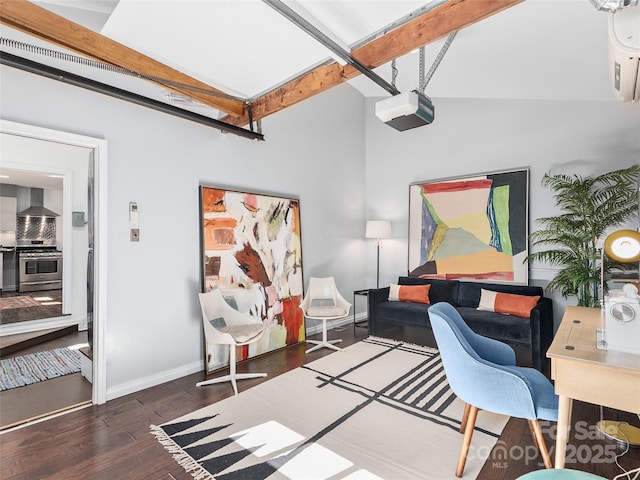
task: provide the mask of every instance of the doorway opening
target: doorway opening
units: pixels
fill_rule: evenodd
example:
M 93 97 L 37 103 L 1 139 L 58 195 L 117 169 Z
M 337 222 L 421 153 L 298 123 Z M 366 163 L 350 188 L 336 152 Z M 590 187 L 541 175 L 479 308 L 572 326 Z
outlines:
M 50 338 L 41 343 L 46 349 L 75 348 L 91 342 L 90 355 L 83 356 L 82 376 L 90 381 L 88 401 L 98 405 L 106 401 L 106 362 L 104 344 L 106 297 L 106 248 L 93 239 L 99 239 L 98 233 L 106 235 L 106 141 L 99 139 L 0 120 L 0 129 L 3 163 L 3 168 L 33 173 L 43 172 L 61 177 L 64 185 L 62 196 L 61 231 L 63 280 L 61 288 L 47 291 L 3 293 L 2 298 L 24 298 L 15 302 L 37 302 L 41 305 L 27 305 L 33 318 L 23 313 L 23 321 L 0 324 L 0 345 L 3 338 L 23 330 L 37 331 Z M 72 162 L 66 154 L 56 160 L 56 153 L 62 150 L 78 152 L 83 160 Z M 18 146 L 28 153 L 19 156 L 11 155 L 5 149 Z M 88 222 L 82 224 L 71 220 L 81 211 Z M 35 386 L 31 385 L 22 388 L 40 389 L 53 380 L 47 380 Z M 72 408 L 79 403 L 71 401 L 65 408 Z M 69 376 L 56 382 L 63 383 L 73 378 Z M 42 309 L 42 318 L 34 318 L 40 314 L 37 309 Z M 53 407 L 50 414 L 60 409 Z M 95 253 L 95 269 L 93 263 Z

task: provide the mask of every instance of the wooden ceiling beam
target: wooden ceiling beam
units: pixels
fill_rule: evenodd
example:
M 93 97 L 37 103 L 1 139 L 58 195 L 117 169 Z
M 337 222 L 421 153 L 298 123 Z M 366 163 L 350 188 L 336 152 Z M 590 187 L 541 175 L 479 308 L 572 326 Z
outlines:
M 524 1 L 525 0 L 451 0 L 446 3 L 418 17 L 353 51 L 352 56 L 371 69 L 376 68 L 426 45 Z M 359 75 L 359 71 L 349 65 L 343 67 L 336 63 L 325 66 L 318 67 L 261 96 L 252 102 L 252 115 L 254 120 L 268 116 L 314 95 L 327 90 Z M 248 117 L 225 117 L 220 120 L 240 126 L 248 124 Z
M 26 0 L 2 0 L 0 4 L 0 22 L 15 29 L 99 61 L 146 75 L 159 78 L 224 95 L 223 92 L 119 43 L 36 5 Z M 188 97 L 196 99 L 202 103 L 231 115 L 242 117 L 245 113 L 245 104 L 242 100 L 212 95 L 159 82 L 154 82 Z

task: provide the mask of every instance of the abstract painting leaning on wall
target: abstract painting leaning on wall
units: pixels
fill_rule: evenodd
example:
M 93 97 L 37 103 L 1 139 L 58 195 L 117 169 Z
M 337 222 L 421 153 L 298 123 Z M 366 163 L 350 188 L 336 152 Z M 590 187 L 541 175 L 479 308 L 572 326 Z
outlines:
M 528 284 L 528 264 L 523 262 L 528 253 L 528 200 L 529 172 L 527 168 L 513 171 L 495 172 L 459 178 L 420 182 L 410 185 L 409 230 L 409 275 L 432 278 L 459 279 L 505 283 Z
M 239 311 L 261 318 L 267 328 L 261 340 L 247 347 L 243 347 L 237 358 L 244 359 L 306 340 L 303 312 L 298 307 L 302 299 L 303 285 L 300 216 L 299 200 L 268 195 L 244 192 L 200 185 L 202 273 L 202 292 L 218 287 L 229 303 Z M 224 362 L 224 355 L 219 355 L 215 360 Z

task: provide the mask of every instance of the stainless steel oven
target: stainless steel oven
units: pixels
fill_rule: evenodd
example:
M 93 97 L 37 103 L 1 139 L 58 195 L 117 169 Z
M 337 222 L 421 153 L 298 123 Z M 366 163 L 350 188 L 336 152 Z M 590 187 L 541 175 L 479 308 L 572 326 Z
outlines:
M 59 289 L 62 289 L 62 252 L 52 249 L 18 249 L 18 292 L 24 292 Z

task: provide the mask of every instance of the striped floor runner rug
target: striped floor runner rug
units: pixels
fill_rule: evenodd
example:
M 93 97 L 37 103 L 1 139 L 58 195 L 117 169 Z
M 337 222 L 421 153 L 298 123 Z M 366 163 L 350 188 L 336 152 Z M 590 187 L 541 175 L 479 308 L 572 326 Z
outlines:
M 73 373 L 79 372 L 81 368 L 80 355 L 78 351 L 67 348 L 58 348 L 56 349 L 0 360 L 0 391 L 6 390 L 27 385 Z
M 360 342 L 242 392 L 238 395 L 211 405 L 160 426 L 151 426 L 151 431 L 165 448 L 196 479 L 362 479 L 453 479 L 462 440 L 459 431 L 464 405 L 450 390 L 437 350 L 374 337 Z M 509 417 L 483 412 L 479 416 L 465 470 L 465 478 L 476 478 Z

